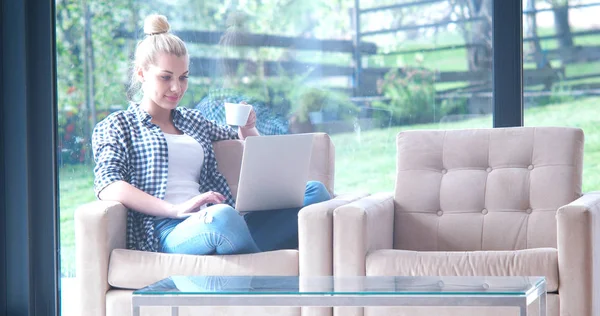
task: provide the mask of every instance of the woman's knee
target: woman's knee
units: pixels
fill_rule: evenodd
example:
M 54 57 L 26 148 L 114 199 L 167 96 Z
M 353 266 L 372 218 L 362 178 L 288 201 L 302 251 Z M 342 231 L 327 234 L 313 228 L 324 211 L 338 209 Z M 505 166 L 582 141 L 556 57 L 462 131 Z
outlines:
M 248 229 L 247 224 L 243 216 L 236 210 L 230 206 L 225 204 L 217 204 L 206 209 L 209 224 L 216 233 L 212 236 L 218 236 L 218 240 L 214 240 L 212 244 L 215 245 L 215 253 L 220 254 L 233 254 L 252 253 L 260 251 L 256 245 Z
M 319 181 L 310 180 L 312 181 L 308 181 L 306 185 L 306 191 L 327 191 L 327 189 L 323 183 Z
M 225 204 L 217 204 L 213 205 L 206 209 L 207 217 L 211 217 L 214 220 L 227 223 L 240 221 L 244 222 L 243 216 L 239 212 L 229 205 Z
M 306 205 L 320 202 L 325 201 L 331 199 L 331 196 L 325 185 L 321 182 L 317 181 L 308 181 L 306 187 L 305 195 L 305 199 Z

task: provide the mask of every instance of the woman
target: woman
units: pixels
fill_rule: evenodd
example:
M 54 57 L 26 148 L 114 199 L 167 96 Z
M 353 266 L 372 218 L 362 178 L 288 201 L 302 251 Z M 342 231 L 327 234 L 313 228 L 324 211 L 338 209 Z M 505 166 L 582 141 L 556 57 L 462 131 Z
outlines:
M 129 209 L 127 224 L 127 248 L 138 250 L 202 255 L 211 254 L 237 254 L 297 247 L 297 209 L 254 212 L 242 216 L 232 208 L 234 201 L 224 177 L 218 172 L 212 142 L 227 139 L 242 139 L 259 134 L 255 127 L 256 115 L 251 111 L 246 125 L 239 127 L 237 131 L 205 119 L 198 110 L 177 107 L 188 87 L 189 59 L 185 43 L 179 38 L 169 32 L 170 27 L 165 16 L 151 15 L 146 18 L 144 28 L 146 36 L 136 48 L 132 81 L 134 89 L 141 88 L 142 100 L 123 111 L 115 112 L 96 125 L 93 135 L 92 144 L 96 165 L 94 186 L 97 197 L 102 200 L 118 201 Z M 309 182 L 306 188 L 305 205 L 320 202 L 331 198 L 324 186 L 318 182 Z

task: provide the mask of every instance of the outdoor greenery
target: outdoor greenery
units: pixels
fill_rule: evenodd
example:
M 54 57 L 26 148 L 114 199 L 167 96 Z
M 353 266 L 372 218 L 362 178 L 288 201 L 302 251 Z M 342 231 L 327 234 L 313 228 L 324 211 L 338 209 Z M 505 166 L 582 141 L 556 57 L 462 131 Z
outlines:
M 448 115 L 454 115 L 469 114 L 468 105 L 467 97 L 445 98 L 440 101 L 436 99 L 435 73 L 425 68 L 421 67 L 416 68 L 410 67 L 406 67 L 402 69 L 391 69 L 378 84 L 378 92 L 389 100 L 372 102 L 374 107 L 388 111 L 392 114 L 391 125 L 402 125 L 431 122 Z
M 297 89 L 290 99 L 293 100 L 292 105 L 291 113 L 298 117 L 299 122 L 308 122 L 311 114 L 320 114 L 321 118 L 316 120 L 351 120 L 357 116 L 359 109 L 346 95 L 329 90 L 320 88 L 301 86 L 301 88 Z M 315 122 L 314 118 L 311 122 Z
M 95 0 L 91 1 L 58 0 L 56 4 L 58 72 L 58 141 L 61 163 L 91 163 L 89 143 L 93 126 L 111 111 L 126 107 L 126 96 L 131 56 L 137 40 L 142 38 L 140 26 L 147 13 L 157 12 L 168 15 L 174 32 L 200 30 L 223 31 L 238 35 L 230 39 L 235 42 L 244 32 L 330 39 L 351 39 L 353 32 L 350 14 L 355 2 L 348 0 L 326 1 L 270 1 L 252 0 L 228 2 L 184 0 L 173 2 L 142 2 L 131 0 L 115 3 Z M 436 99 L 436 91 L 467 86 L 468 82 L 437 82 L 434 73 L 446 71 L 464 71 L 472 68 L 470 47 L 450 50 L 418 52 L 398 55 L 386 53 L 402 50 L 429 49 L 437 46 L 460 45 L 473 40 L 474 32 L 489 32 L 480 24 L 490 23 L 485 18 L 483 22 L 473 24 L 472 28 L 461 24 L 454 30 L 443 28 L 425 28 L 392 34 L 367 37 L 365 41 L 377 44 L 380 53 L 363 58 L 367 67 L 394 67 L 381 83 L 379 92 L 389 101 L 373 103 L 375 107 L 391 111 L 393 117 L 392 124 L 410 124 L 427 122 L 449 114 L 466 114 L 470 111 L 465 98 Z M 353 114 L 355 110 L 347 101 L 326 89 L 323 82 L 306 76 L 312 71 L 308 68 L 305 74 L 283 74 L 278 77 L 264 77 L 260 72 L 243 74 L 237 84 L 246 95 L 254 96 L 276 112 L 289 117 L 298 116 L 304 122 L 311 110 L 296 93 L 305 93 L 307 98 L 319 95 L 326 105 L 309 105 L 321 109 L 332 105 L 339 108 L 338 115 Z M 439 19 L 429 15 L 438 10 L 449 19 L 464 18 L 485 15 L 485 8 L 490 5 L 490 0 L 452 0 L 443 9 L 425 6 L 408 6 L 396 11 L 390 10 L 367 14 L 360 19 L 363 31 L 401 26 L 414 26 L 428 19 L 434 21 Z M 352 63 L 351 54 L 298 51 L 267 47 L 230 47 L 225 49 L 212 45 L 196 43 L 194 38 L 187 38 L 191 55 L 197 57 L 214 57 L 224 52 L 226 57 L 247 59 L 259 66 L 266 60 L 327 63 L 347 66 Z M 199 79 L 192 73 L 192 85 L 181 105 L 192 107 L 207 93 L 209 87 L 217 85 L 220 79 L 215 77 Z M 397 0 L 361 0 L 360 5 L 364 8 L 394 4 Z M 560 46 L 557 40 L 540 41 L 540 49 L 547 50 Z M 538 104 L 550 104 L 563 100 L 553 96 L 534 100 Z M 574 38 L 574 44 L 598 43 L 587 36 Z M 571 71 L 576 65 L 566 65 L 566 73 L 590 72 L 589 68 Z M 536 0 L 538 4 L 564 5 L 564 1 Z M 552 88 L 558 92 L 569 92 L 569 86 L 559 84 Z M 557 30 L 537 28 L 538 35 L 554 34 Z M 410 69 L 423 69 L 425 75 L 411 75 Z M 584 82 L 598 80 L 587 78 Z M 303 89 L 312 85 L 312 90 Z M 484 65 L 482 69 L 492 70 Z

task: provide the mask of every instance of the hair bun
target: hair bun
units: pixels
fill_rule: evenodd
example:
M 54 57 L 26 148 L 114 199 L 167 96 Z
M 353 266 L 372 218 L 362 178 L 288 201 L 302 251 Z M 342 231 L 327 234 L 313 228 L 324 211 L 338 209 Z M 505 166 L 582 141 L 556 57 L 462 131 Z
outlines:
M 144 33 L 147 35 L 155 35 L 169 32 L 170 26 L 165 16 L 156 14 L 146 16 L 144 23 Z

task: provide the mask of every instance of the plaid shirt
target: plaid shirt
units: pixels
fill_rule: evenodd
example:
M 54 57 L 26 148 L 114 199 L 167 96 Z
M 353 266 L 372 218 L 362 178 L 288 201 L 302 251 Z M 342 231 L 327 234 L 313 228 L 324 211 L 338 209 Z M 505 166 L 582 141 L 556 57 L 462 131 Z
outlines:
M 136 104 L 132 104 L 127 110 L 113 113 L 97 124 L 93 132 L 92 143 L 95 165 L 94 172 L 95 176 L 94 185 L 96 197 L 101 190 L 113 182 L 122 180 L 155 197 L 163 199 L 166 191 L 168 170 L 168 160 L 167 143 L 160 128 L 151 122 L 151 116 Z M 198 180 L 200 185 L 199 192 L 214 191 L 219 192 L 226 197 L 226 203 L 233 206 L 234 202 L 231 192 L 224 177 L 217 171 L 217 163 L 211 142 L 222 140 L 239 138 L 237 132 L 230 127 L 218 125 L 204 118 L 198 110 L 177 107 L 173 112 L 173 119 L 175 127 L 192 137 L 201 144 L 205 152 L 204 163 Z M 154 233 L 154 217 L 129 209 L 127 217 L 127 248 L 146 251 L 158 251 L 158 240 Z
M 234 90 L 228 89 L 212 89 L 206 97 L 202 99 L 196 107 L 207 119 L 216 121 L 219 124 L 226 125 L 224 103 L 239 103 L 244 101 L 253 106 L 256 114 L 256 127 L 261 135 L 273 135 L 288 134 L 289 121 L 282 115 L 278 115 L 262 102 L 237 94 Z

